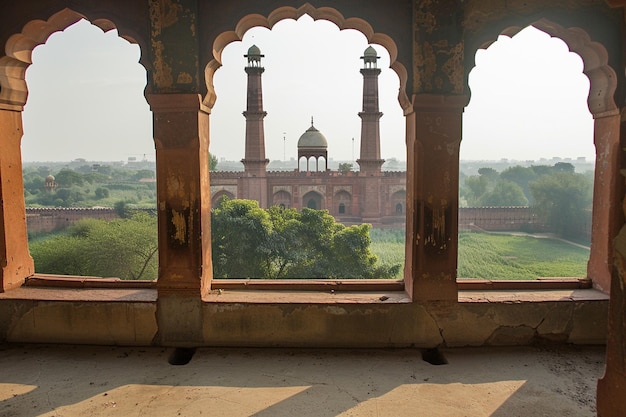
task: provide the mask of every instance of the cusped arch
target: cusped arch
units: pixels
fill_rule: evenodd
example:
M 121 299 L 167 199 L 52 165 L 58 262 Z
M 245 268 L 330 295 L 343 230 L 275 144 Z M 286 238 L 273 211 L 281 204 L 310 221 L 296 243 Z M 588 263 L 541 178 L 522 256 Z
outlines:
M 32 20 L 25 24 L 21 32 L 11 35 L 5 45 L 5 55 L 0 58 L 0 105 L 16 110 L 21 110 L 27 99 L 28 91 L 25 79 L 26 70 L 32 62 L 32 51 L 39 45 L 44 44 L 52 33 L 62 31 L 82 19 L 88 20 L 92 24 L 107 32 L 113 29 L 117 29 L 120 37 L 131 43 L 139 44 L 141 51 L 144 46 L 138 41 L 139 37 L 133 30 L 126 30 L 114 24 L 112 20 L 105 18 L 90 19 L 84 15 L 70 9 L 66 8 L 54 14 L 46 21 L 38 19 Z M 142 54 L 139 63 L 148 68 Z
M 232 193 L 228 191 L 224 190 L 221 190 L 217 192 L 211 197 L 211 203 L 213 208 L 218 207 L 221 201 L 225 198 L 229 200 L 231 200 L 235 199 L 235 195 Z
M 285 208 L 291 208 L 292 204 L 292 194 L 285 190 L 281 190 L 273 194 L 272 201 L 272 205 L 279 206 Z
M 617 87 L 617 77 L 615 71 L 608 63 L 608 53 L 606 49 L 601 43 L 592 41 L 589 35 L 584 29 L 576 27 L 566 28 L 547 19 L 541 19 L 528 25 L 544 32 L 553 37 L 558 38 L 565 42 L 571 52 L 577 53 L 583 60 L 583 72 L 590 81 L 590 89 L 587 102 L 590 113 L 596 118 L 609 114 L 614 113 L 618 110 L 614 99 L 614 95 Z M 513 37 L 527 26 L 508 26 L 499 33 L 508 37 Z M 486 49 L 498 39 L 493 39 L 480 45 L 478 49 Z M 465 51 L 475 57 L 476 51 Z M 475 67 L 475 60 L 470 63 Z
M 346 18 L 336 9 L 329 7 L 322 7 L 316 8 L 309 3 L 305 4 L 297 8 L 290 6 L 285 6 L 277 8 L 266 17 L 259 14 L 250 14 L 242 18 L 236 25 L 234 30 L 221 33 L 213 42 L 213 58 L 206 66 L 204 71 L 207 93 L 203 101 L 207 107 L 212 108 L 217 98 L 213 83 L 213 77 L 216 71 L 222 64 L 222 53 L 225 47 L 232 42 L 241 41 L 246 32 L 255 27 L 264 27 L 270 29 L 278 22 L 285 19 L 297 19 L 306 14 L 316 20 L 326 20 L 335 24 L 340 30 L 353 29 L 362 33 L 369 43 L 378 44 L 386 48 L 390 56 L 390 68 L 395 71 L 399 78 L 400 86 L 398 96 L 399 103 L 405 114 L 411 111 L 411 104 L 406 92 L 408 73 L 406 68 L 401 62 L 397 61 L 398 53 L 398 46 L 391 37 L 383 33 L 375 32 L 369 23 L 362 19 L 354 17 Z

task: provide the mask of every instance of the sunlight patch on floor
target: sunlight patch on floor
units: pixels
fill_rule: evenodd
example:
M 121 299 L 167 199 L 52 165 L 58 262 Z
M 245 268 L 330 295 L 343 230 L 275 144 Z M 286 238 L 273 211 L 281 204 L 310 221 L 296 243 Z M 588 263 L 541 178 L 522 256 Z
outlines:
M 212 386 L 182 386 L 129 384 L 96 395 L 77 403 L 61 407 L 43 416 L 74 415 L 120 415 L 128 417 L 135 416 L 156 416 L 197 415 L 206 409 L 206 416 L 243 416 L 252 415 L 301 393 L 311 386 L 268 387 L 251 388 Z
M 459 383 L 443 384 L 431 384 L 427 383 L 407 384 L 400 385 L 394 389 L 378 397 L 361 402 L 356 406 L 338 416 L 344 417 L 353 416 L 388 416 L 409 415 L 435 417 L 464 416 L 490 416 L 522 387 L 527 381 L 522 380 L 518 381 L 501 381 L 479 384 L 463 384 Z
M 0 383 L 0 402 L 17 396 L 26 394 L 34 390 L 39 387 L 36 385 L 20 384 L 8 383 Z

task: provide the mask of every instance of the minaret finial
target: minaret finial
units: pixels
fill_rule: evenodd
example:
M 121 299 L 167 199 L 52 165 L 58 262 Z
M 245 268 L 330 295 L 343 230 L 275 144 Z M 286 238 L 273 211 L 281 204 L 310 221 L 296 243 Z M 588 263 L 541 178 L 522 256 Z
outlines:
M 313 127 L 314 122 L 313 121 L 313 116 L 311 116 L 311 126 Z

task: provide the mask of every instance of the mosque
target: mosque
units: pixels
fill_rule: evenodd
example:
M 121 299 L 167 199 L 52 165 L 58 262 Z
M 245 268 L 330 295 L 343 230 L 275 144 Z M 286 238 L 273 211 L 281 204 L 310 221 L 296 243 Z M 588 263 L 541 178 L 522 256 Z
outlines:
M 263 110 L 261 58 L 265 57 L 257 46 L 253 45 L 244 56 L 247 60 L 247 107 L 243 114 L 246 119 L 244 170 L 237 172 L 211 172 L 211 201 L 214 208 L 223 197 L 256 200 L 264 208 L 274 205 L 283 207 L 300 209 L 304 207 L 327 210 L 338 221 L 345 224 L 369 223 L 376 227 L 405 228 L 406 194 L 406 172 L 382 171 L 383 160 L 380 155 L 380 134 L 379 121 L 383 114 L 379 111 L 378 78 L 381 70 L 377 66 L 378 57 L 375 49 L 370 45 L 361 57 L 364 65 L 360 71 L 363 76 L 363 109 L 358 114 L 361 119 L 361 135 L 360 156 L 357 162 L 360 170 L 345 172 L 328 169 L 328 139 L 315 127 L 313 117 L 311 125 L 298 139 L 298 166 L 306 168 L 292 171 L 267 171 L 268 160 L 265 155 L 264 124 L 263 120 L 267 113 Z

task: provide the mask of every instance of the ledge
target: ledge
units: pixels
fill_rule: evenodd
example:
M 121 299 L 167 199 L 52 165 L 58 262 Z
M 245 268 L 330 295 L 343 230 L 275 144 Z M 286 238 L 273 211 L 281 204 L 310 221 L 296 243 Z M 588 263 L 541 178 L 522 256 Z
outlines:
M 403 281 L 363 280 L 300 280 L 278 281 L 254 280 L 215 280 L 213 290 L 201 299 L 206 303 L 271 304 L 405 304 L 413 303 L 403 288 Z M 115 302 L 156 302 L 158 298 L 155 281 L 125 281 L 117 279 L 106 279 L 94 277 L 65 277 L 39 274 L 27 280 L 25 286 L 0 294 L 0 300 L 72 301 Z M 496 282 L 477 280 L 459 285 L 458 303 L 512 303 L 598 301 L 609 301 L 609 295 L 591 288 L 585 288 L 587 280 L 571 279 L 569 288 L 562 280 L 527 281 L 520 286 L 513 285 L 519 281 Z
M 608 301 L 610 297 L 607 294 L 595 289 L 575 289 L 571 290 L 563 289 L 551 289 L 549 290 L 503 290 L 475 291 L 469 290 L 459 291 L 458 299 L 459 303 L 510 303 L 524 303 L 559 302 Z
M 82 302 L 115 302 L 148 303 L 156 302 L 157 298 L 157 291 L 153 289 L 129 288 L 130 289 L 79 288 L 55 287 L 21 287 L 4 293 L 0 293 L 0 301 L 5 300 L 36 301 L 59 301 Z
M 217 290 L 211 292 L 202 298 L 205 303 L 272 304 L 376 304 L 380 305 L 385 304 L 407 304 L 411 303 L 410 297 L 403 291 L 365 291 L 361 292 L 349 291 L 306 291 L 284 290 L 275 291 L 243 290 Z

